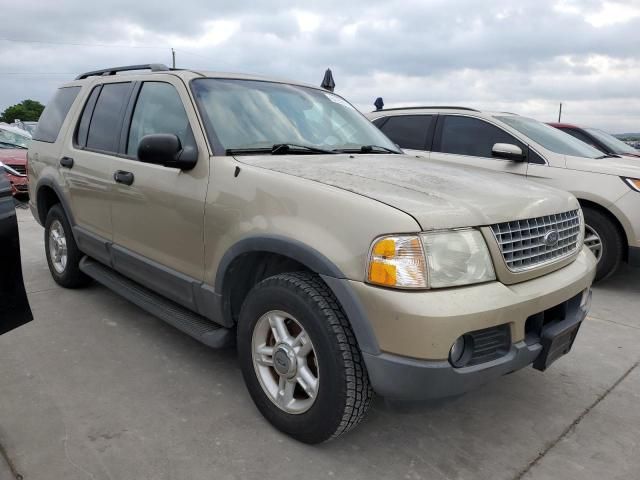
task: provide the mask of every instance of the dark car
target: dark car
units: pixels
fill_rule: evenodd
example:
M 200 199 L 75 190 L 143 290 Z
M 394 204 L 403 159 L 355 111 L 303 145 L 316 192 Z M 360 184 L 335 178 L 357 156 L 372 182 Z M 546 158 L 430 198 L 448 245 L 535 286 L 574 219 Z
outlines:
M 32 320 L 32 315 L 24 287 L 20 256 L 18 227 L 13 199 L 11 193 L 11 187 L 9 181 L 0 173 L 0 304 L 0 334 L 5 333 Z
M 572 124 L 560 123 L 550 123 L 548 124 L 586 143 L 608 155 L 620 155 L 640 158 L 640 151 L 634 148 L 608 133 L 596 128 L 580 127 Z

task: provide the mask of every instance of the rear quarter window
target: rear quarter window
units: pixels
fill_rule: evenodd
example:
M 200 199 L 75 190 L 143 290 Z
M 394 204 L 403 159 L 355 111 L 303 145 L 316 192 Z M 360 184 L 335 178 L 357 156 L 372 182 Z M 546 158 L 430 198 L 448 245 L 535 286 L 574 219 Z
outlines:
M 73 87 L 64 87 L 59 89 L 45 108 L 39 120 L 33 136 L 33 140 L 51 143 L 55 143 L 60 132 L 63 123 L 70 109 L 80 90 L 78 85 Z

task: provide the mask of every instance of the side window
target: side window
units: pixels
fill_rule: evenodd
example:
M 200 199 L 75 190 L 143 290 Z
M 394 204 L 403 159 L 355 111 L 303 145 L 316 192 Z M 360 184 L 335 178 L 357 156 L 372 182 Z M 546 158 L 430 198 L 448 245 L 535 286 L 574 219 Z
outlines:
M 117 152 L 121 125 L 124 111 L 131 89 L 131 83 L 109 83 L 103 85 L 96 103 L 90 123 L 87 136 L 86 147 L 90 149 L 108 152 Z
M 84 107 L 82 115 L 77 129 L 75 141 L 78 146 L 82 148 L 86 147 L 90 121 L 98 96 L 100 92 L 101 86 L 95 86 L 93 89 Z
M 561 131 L 566 133 L 599 150 L 601 150 L 594 140 L 585 134 L 577 130 L 571 129 L 562 129 Z
M 55 143 L 63 123 L 72 105 L 80 90 L 79 86 L 77 87 L 66 87 L 58 89 L 52 100 L 48 103 L 39 120 L 33 136 L 33 140 L 51 143 Z
M 387 118 L 388 117 L 379 117 L 371 122 L 379 128 L 381 128 L 384 123 L 386 122 Z
M 140 140 L 146 135 L 162 133 L 167 134 L 175 134 L 180 140 L 183 146 L 194 146 L 195 142 L 184 107 L 177 91 L 173 85 L 160 82 L 144 82 L 140 91 L 131 122 L 127 147 L 127 155 L 137 157 L 137 151 Z
M 511 135 L 499 128 L 484 121 L 479 119 L 461 116 L 446 116 L 441 120 L 443 121 L 440 147 L 439 151 L 445 153 L 492 158 L 492 149 L 495 143 L 505 143 L 517 145 L 525 152 L 527 152 L 527 147 Z
M 381 129 L 391 140 L 402 148 L 422 150 L 426 149 L 427 135 L 435 117 L 431 115 L 400 115 L 388 118 L 387 122 L 382 125 Z

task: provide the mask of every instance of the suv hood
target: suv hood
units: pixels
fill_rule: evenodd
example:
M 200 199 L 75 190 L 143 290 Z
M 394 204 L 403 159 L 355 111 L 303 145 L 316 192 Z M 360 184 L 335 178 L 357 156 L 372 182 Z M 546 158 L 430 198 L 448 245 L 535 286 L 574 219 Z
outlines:
M 338 155 L 239 156 L 235 158 L 242 163 L 327 184 L 371 198 L 399 209 L 414 217 L 424 230 L 481 226 L 507 221 L 559 213 L 578 208 L 578 203 L 571 194 L 529 182 L 515 175 L 492 172 L 479 168 L 455 166 L 441 161 L 430 161 L 425 158 L 406 155 L 387 155 L 383 154 L 359 155 L 336 154 Z
M 599 159 L 592 159 L 580 157 L 567 156 L 566 167 L 570 169 L 612 175 L 627 177 L 640 178 L 640 163 L 636 157 L 624 156 L 618 158 L 614 157 L 610 157 Z

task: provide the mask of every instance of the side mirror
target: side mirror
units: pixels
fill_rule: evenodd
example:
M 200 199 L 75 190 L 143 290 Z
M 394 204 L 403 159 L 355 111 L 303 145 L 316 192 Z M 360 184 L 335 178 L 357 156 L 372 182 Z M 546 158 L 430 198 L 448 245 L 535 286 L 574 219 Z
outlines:
M 515 161 L 524 161 L 526 158 L 522 150 L 519 146 L 511 144 L 503 143 L 495 143 L 492 149 L 492 156 L 496 158 L 500 158 Z
M 197 148 L 190 146 L 183 147 L 179 138 L 173 134 L 151 134 L 143 137 L 140 141 L 137 153 L 138 159 L 143 162 L 162 165 L 167 167 L 185 170 L 193 169 L 196 164 L 198 155 Z

